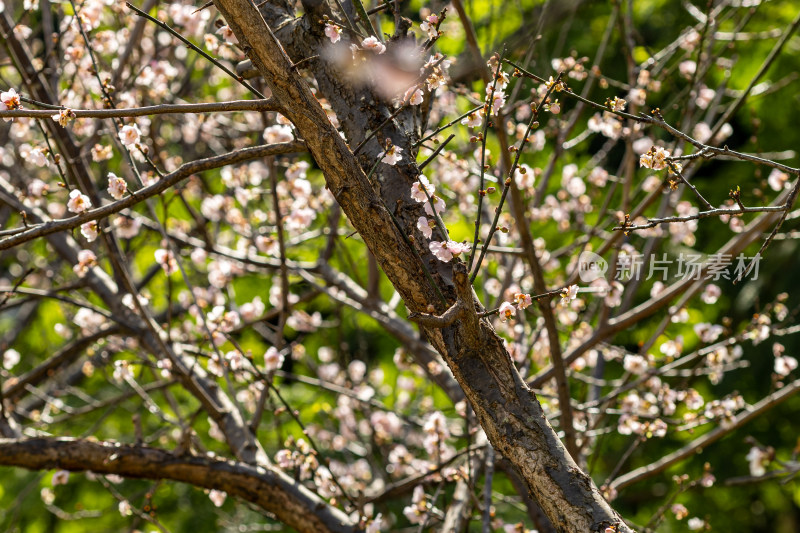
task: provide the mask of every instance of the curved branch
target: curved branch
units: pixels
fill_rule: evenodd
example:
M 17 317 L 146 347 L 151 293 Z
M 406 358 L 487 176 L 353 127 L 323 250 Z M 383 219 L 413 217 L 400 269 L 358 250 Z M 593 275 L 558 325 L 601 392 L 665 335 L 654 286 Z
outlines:
M 116 201 L 69 218 L 45 222 L 11 231 L 20 232 L 0 240 L 0 250 L 7 249 L 37 238 L 57 232 L 75 228 L 89 221 L 101 219 L 135 205 L 146 199 L 162 193 L 174 185 L 198 172 L 222 167 L 227 165 L 273 155 L 299 152 L 305 149 L 304 141 L 298 140 L 291 142 L 251 147 L 208 158 L 186 163 L 153 184 L 133 192 L 121 200 Z M 0 196 L 13 205 L 16 197 L 11 186 L 0 177 Z
M 77 118 L 123 118 L 164 114 L 196 114 L 216 112 L 253 111 L 280 111 L 281 107 L 272 99 L 258 99 L 256 100 L 242 100 L 222 102 L 183 104 L 165 104 L 132 108 L 121 108 L 96 110 L 88 109 L 70 109 L 63 107 L 48 105 L 49 109 L 35 109 L 0 110 L 0 118 L 12 118 L 25 117 L 46 119 L 58 115 L 58 110 L 68 110 Z
M 300 532 L 352 532 L 358 530 L 345 514 L 331 506 L 317 506 L 318 498 L 283 473 L 271 467 L 257 467 L 238 462 L 226 461 L 200 456 L 177 456 L 170 452 L 156 448 L 64 438 L 20 438 L 16 439 L 0 439 L 0 465 L 13 466 L 34 470 L 57 468 L 72 471 L 90 471 L 102 474 L 116 474 L 124 477 L 157 480 L 166 479 L 187 483 L 198 487 L 220 490 L 254 504 L 264 510 L 274 514 L 281 521 Z

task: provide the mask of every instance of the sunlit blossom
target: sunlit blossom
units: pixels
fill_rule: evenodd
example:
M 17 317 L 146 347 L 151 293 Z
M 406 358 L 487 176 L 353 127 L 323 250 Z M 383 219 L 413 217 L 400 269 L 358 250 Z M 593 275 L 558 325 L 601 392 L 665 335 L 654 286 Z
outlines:
M 522 293 L 515 293 L 514 296 L 517 306 L 521 311 L 532 305 L 532 299 L 530 294 Z
M 227 497 L 227 493 L 223 491 L 213 489 L 209 491 L 209 498 L 216 507 L 221 507 L 224 503 Z
M 378 54 L 383 54 L 386 50 L 386 46 L 382 43 L 374 36 L 370 36 L 363 40 L 361 43 L 362 48 L 373 51 Z
M 132 507 L 128 500 L 121 500 L 118 505 L 118 510 L 121 516 L 131 516 L 133 512 Z
M 238 40 L 235 35 L 232 29 L 227 25 L 223 25 L 218 29 L 216 33 L 222 36 L 226 43 L 231 44 L 238 44 Z
M 93 242 L 98 236 L 98 225 L 96 221 L 90 221 L 81 225 L 80 230 L 82 235 L 86 238 L 87 242 Z
M 428 197 L 433 195 L 435 191 L 435 188 L 424 175 L 420 175 L 415 183 L 412 184 L 411 191 L 411 197 L 418 202 L 424 202 L 428 201 Z
M 8 90 L 9 91 L 0 92 L 0 111 L 22 109 L 20 96 L 13 87 Z M 4 121 L 8 122 L 14 119 L 11 118 L 4 118 Z
M 117 176 L 113 173 L 108 173 L 108 185 L 107 190 L 110 196 L 117 200 L 122 199 L 127 189 L 127 182 L 122 178 Z
M 437 37 L 438 33 L 436 27 L 439 22 L 439 18 L 437 14 L 432 14 L 427 16 L 424 21 L 420 25 L 420 29 L 425 32 L 428 38 L 431 39 Z
M 574 300 L 577 296 L 579 289 L 578 285 L 571 285 L 564 288 L 561 293 L 562 301 L 567 302 Z
M 92 204 L 88 196 L 83 194 L 78 189 L 73 189 L 70 193 L 68 202 L 67 203 L 67 207 L 70 212 L 78 214 L 83 212 L 91 208 Z
M 432 234 L 432 231 L 435 226 L 435 222 L 433 219 L 429 219 L 426 217 L 422 216 L 418 218 L 417 225 L 417 229 L 421 231 L 426 238 L 431 238 Z
M 136 124 L 131 125 L 127 125 L 122 127 L 119 132 L 119 137 L 124 146 L 134 146 L 140 142 L 141 136 L 141 132 Z
M 382 162 L 388 165 L 393 166 L 397 164 L 402 158 L 401 154 L 404 148 L 391 144 L 386 150 L 381 152 L 377 157 L 380 157 Z
M 3 354 L 2 361 L 3 369 L 10 370 L 20 362 L 21 358 L 20 354 L 17 350 L 13 349 L 7 349 Z
M 480 111 L 471 113 L 466 117 L 461 120 L 461 124 L 465 125 L 471 128 L 477 127 L 481 125 L 483 121 L 482 112 Z
M 434 202 L 432 207 L 430 202 L 426 200 L 423 205 L 424 211 L 428 216 L 433 217 L 434 215 L 434 209 L 436 214 L 438 214 L 444 211 L 446 207 L 444 200 L 440 197 L 434 194 L 431 199 Z
M 69 122 L 75 118 L 75 113 L 70 109 L 62 109 L 56 114 L 52 115 L 51 119 L 58 123 L 63 127 L 66 127 Z
M 514 305 L 509 302 L 502 302 L 499 308 L 499 315 L 502 321 L 505 322 L 510 318 L 516 315 L 516 309 Z

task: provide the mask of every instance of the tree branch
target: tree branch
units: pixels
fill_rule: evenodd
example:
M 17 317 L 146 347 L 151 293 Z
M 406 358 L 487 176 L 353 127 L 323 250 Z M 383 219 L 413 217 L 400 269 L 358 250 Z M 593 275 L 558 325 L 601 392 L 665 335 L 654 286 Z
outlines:
M 254 504 L 263 510 L 272 513 L 282 522 L 302 532 L 352 532 L 358 530 L 344 513 L 331 506 L 318 507 L 318 499 L 308 490 L 277 471 L 238 462 L 220 460 L 199 456 L 177 456 L 170 452 L 155 448 L 108 442 L 97 442 L 64 438 L 21 438 L 17 439 L 0 439 L 0 465 L 20 467 L 33 470 L 52 469 L 57 468 L 72 471 L 89 471 L 101 474 L 116 474 L 124 477 L 156 480 L 169 479 L 209 489 L 220 490 Z

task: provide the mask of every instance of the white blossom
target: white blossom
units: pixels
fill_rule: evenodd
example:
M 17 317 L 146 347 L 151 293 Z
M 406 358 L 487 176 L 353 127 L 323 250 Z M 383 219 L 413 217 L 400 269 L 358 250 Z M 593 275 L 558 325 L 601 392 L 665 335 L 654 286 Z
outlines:
M 82 194 L 79 190 L 73 189 L 70 193 L 68 202 L 67 203 L 67 207 L 69 211 L 77 214 L 85 211 L 92 207 L 91 201 L 87 195 Z
M 124 146 L 133 146 L 140 142 L 141 136 L 141 132 L 136 124 L 123 126 L 119 132 L 119 137 Z

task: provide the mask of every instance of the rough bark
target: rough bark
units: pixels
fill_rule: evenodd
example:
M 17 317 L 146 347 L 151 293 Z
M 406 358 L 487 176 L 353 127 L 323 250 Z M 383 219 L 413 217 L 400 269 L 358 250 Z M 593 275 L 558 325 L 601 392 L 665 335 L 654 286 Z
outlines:
M 131 478 L 178 481 L 210 489 L 221 490 L 274 513 L 277 519 L 299 531 L 316 532 L 324 531 L 349 533 L 355 530 L 345 513 L 329 506 L 317 506 L 319 500 L 311 491 L 287 477 L 277 475 L 271 470 L 255 466 L 197 456 L 177 456 L 168 451 L 149 447 L 63 438 L 20 438 L 16 439 L 0 439 L 0 464 L 36 470 L 57 468 L 73 471 L 90 471 L 100 474 L 114 474 Z
M 618 525 L 618 531 L 630 531 L 602 497 L 590 478 L 577 467 L 548 422 L 536 397 L 521 378 L 503 344 L 488 322 L 477 317 L 475 300 L 464 266 L 457 263 L 455 273 L 452 265 L 433 261 L 432 273 L 439 288 L 457 308 L 458 319 L 442 327 L 421 325 L 422 332 L 445 360 L 470 401 L 492 445 L 514 465 L 558 531 L 571 532 L 603 531 L 608 526 Z M 356 158 L 339 135 L 258 10 L 249 0 L 215 0 L 215 4 L 233 30 L 247 55 L 263 77 L 306 143 L 325 176 L 328 187 L 412 312 L 423 313 L 430 304 L 442 315 L 444 311 L 434 288 L 426 281 L 424 261 L 432 259 L 425 248 L 418 244 L 419 260 L 392 220 L 385 205 L 397 213 L 401 230 L 420 244 L 426 241 L 407 222 L 416 205 L 409 198 L 409 189 L 418 172 L 412 161 L 380 176 L 380 197 L 368 181 L 362 167 L 365 163 Z M 360 124 L 362 131 L 392 113 L 387 105 L 374 100 L 356 103 L 356 109 L 336 109 L 340 122 L 374 107 L 379 117 Z M 402 138 L 397 124 L 390 123 L 380 137 L 390 137 L 400 147 L 410 146 L 409 132 Z M 370 168 L 376 159 L 365 161 Z

